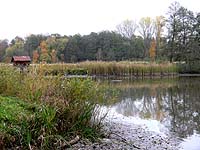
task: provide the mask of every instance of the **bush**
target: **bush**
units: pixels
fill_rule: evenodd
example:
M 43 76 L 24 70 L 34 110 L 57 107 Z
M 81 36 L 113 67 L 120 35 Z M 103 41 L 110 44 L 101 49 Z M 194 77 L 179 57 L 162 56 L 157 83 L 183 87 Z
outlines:
M 200 72 L 200 62 L 196 61 L 196 62 L 182 63 L 183 64 L 179 63 L 178 65 L 179 71 L 179 73 L 183 73 L 184 75 L 184 73 L 195 74 L 199 74 Z
M 65 75 L 87 75 L 88 73 L 89 72 L 85 69 L 81 68 L 77 68 L 75 69 L 68 69 L 65 73 Z

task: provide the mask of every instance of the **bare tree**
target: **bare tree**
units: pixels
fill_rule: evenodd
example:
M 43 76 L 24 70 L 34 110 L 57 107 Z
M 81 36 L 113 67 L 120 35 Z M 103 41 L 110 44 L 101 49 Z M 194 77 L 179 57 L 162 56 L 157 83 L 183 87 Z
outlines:
M 121 34 L 121 35 L 130 39 L 133 37 L 138 26 L 137 25 L 135 21 L 131 20 L 126 20 L 124 21 L 120 24 L 116 26 L 118 27 L 116 27 L 119 34 Z
M 162 35 L 164 29 L 163 29 L 165 25 L 165 20 L 164 16 L 157 16 L 155 20 L 155 35 L 157 44 L 157 48 L 159 48 L 160 44 L 160 42 Z
M 144 56 L 142 57 L 147 57 L 148 51 L 150 47 L 151 39 L 153 38 L 155 31 L 155 23 L 153 19 L 149 17 L 143 17 L 145 18 L 141 18 L 141 20 L 139 22 L 139 29 L 138 31 L 143 38 L 144 40 L 144 45 L 145 49 L 144 52 Z

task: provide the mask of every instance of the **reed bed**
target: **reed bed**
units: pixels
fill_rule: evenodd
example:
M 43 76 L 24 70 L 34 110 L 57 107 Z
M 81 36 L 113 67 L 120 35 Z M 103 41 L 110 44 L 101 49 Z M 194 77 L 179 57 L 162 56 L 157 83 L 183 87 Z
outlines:
M 91 76 L 127 76 L 142 77 L 146 77 L 167 76 L 172 76 L 177 74 L 178 72 L 178 68 L 176 64 L 168 63 L 156 64 L 158 63 L 141 62 L 137 62 L 125 61 L 119 62 L 111 61 L 113 62 L 93 61 L 85 61 L 87 62 L 83 62 L 71 64 L 70 63 L 66 64 L 46 64 L 32 65 L 32 67 L 36 67 L 39 72 L 48 75 L 55 75 L 60 74 L 64 75 L 69 74 L 82 75 L 87 74 Z
M 77 64 L 78 67 L 87 69 L 89 74 L 91 75 L 106 76 L 130 76 L 137 76 L 135 77 L 143 76 L 141 77 L 149 76 L 153 77 L 154 76 L 163 76 L 174 75 L 176 74 L 178 70 L 176 66 L 176 65 L 168 63 L 161 64 L 142 62 L 131 62 L 126 61 L 122 62 L 84 62 Z

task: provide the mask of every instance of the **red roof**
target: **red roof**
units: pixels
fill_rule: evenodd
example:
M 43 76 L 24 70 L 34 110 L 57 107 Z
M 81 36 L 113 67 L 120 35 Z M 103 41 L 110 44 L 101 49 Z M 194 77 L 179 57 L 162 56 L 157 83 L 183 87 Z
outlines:
M 21 61 L 24 62 L 25 61 L 26 62 L 30 62 L 31 60 L 32 59 L 28 56 L 13 56 L 11 62 Z

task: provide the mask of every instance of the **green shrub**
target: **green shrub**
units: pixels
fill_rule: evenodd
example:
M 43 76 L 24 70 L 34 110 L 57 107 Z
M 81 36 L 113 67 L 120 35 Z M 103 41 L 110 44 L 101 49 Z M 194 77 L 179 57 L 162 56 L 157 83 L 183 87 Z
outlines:
M 184 75 L 184 73 L 195 74 L 199 74 L 200 72 L 200 62 L 198 61 L 194 62 L 184 63 L 179 63 L 178 65 L 179 71 L 178 69 L 179 73 L 183 73 Z

